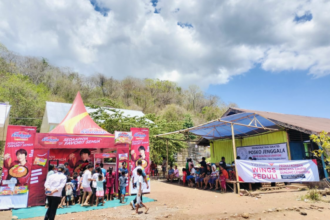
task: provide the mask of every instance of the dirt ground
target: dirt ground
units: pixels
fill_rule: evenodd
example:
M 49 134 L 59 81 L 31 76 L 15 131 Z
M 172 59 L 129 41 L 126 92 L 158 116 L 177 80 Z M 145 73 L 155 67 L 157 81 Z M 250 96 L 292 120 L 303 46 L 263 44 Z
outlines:
M 299 196 L 306 194 L 306 191 L 301 191 L 290 189 L 286 189 L 279 191 L 273 191 L 264 193 L 260 191 L 260 198 L 241 196 L 231 193 L 222 194 L 217 192 L 202 190 L 180 186 L 176 183 L 168 183 L 155 180 L 151 182 L 152 193 L 147 196 L 158 201 L 145 204 L 150 207 L 149 214 L 132 215 L 133 212 L 129 206 L 84 212 L 61 215 L 56 216 L 56 220 L 68 220 L 125 219 L 224 219 L 244 219 L 241 215 L 248 212 L 249 219 L 261 220 L 272 219 L 328 219 L 330 214 L 330 202 L 325 202 L 309 203 L 311 202 L 298 201 Z M 41 220 L 43 217 L 29 219 L 32 220 Z M 300 215 L 303 211 L 308 215 Z M 312 205 L 319 207 L 311 209 Z M 295 210 L 285 210 L 287 209 L 297 209 Z

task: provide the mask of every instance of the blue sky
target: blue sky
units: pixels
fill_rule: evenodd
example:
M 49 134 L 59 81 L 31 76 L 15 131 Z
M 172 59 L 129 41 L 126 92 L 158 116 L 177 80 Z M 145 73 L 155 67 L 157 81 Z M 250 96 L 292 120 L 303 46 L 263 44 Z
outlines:
M 235 102 L 240 108 L 265 111 L 308 116 L 330 118 L 330 75 L 319 78 L 315 78 L 307 74 L 307 71 L 286 71 L 274 73 L 265 71 L 257 67 L 244 74 L 234 77 L 229 83 L 221 85 L 210 85 L 206 93 L 218 95 L 226 102 Z
M 199 0 L 86 0 L 74 1 L 2 0 L 0 6 L 0 43 L 6 46 L 9 50 L 21 55 L 47 59 L 53 65 L 73 70 L 88 77 L 98 73 L 121 80 L 127 77 L 160 79 L 172 81 L 185 88 L 197 83 L 206 93 L 218 95 L 227 103 L 232 102 L 243 108 L 330 118 L 329 96 L 330 72 L 330 21 L 329 17 L 330 1 L 291 0 L 287 1 L 267 1 L 253 0 L 247 1 L 225 0 L 208 0 L 207 2 Z M 32 28 L 25 24 L 34 24 Z

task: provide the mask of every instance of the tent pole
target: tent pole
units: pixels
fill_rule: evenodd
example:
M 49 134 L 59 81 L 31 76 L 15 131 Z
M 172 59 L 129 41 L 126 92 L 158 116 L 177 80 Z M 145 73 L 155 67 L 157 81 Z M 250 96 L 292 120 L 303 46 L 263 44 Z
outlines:
M 167 138 L 166 143 L 167 154 L 167 158 L 166 171 L 168 168 L 168 140 Z
M 231 122 L 232 141 L 233 149 L 234 157 L 235 161 L 237 156 L 235 142 L 234 125 Z M 236 162 L 235 163 L 235 170 L 236 174 L 237 188 L 239 194 L 240 192 L 240 185 L 238 176 Z
M 287 144 L 288 158 L 289 160 L 293 160 L 291 158 L 291 151 L 289 142 L 290 142 L 289 138 L 288 131 L 285 131 L 287 136 Z

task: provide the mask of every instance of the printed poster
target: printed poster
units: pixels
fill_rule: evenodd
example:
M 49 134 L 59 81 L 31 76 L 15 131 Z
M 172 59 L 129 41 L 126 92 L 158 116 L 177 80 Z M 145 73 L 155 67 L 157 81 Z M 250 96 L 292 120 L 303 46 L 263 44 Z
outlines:
M 150 151 L 149 146 L 149 129 L 145 128 L 131 128 L 132 136 L 132 141 L 130 154 L 131 158 L 131 170 L 133 171 L 136 167 L 138 165 L 138 161 L 141 160 L 142 162 L 142 168 L 146 174 L 149 187 L 149 188 L 146 187 L 146 183 L 144 182 L 142 188 L 143 186 L 143 193 L 150 193 L 150 177 L 149 179 L 150 171 L 150 159 L 149 155 Z M 133 188 L 133 184 L 131 180 L 130 183 L 131 194 L 136 194 L 137 192 L 137 188 Z
M 240 181 L 245 182 L 251 183 L 256 182 L 312 182 L 319 181 L 319 176 L 317 164 L 316 160 L 298 160 L 284 161 L 272 160 L 274 161 L 266 160 L 261 161 L 245 160 L 235 160 L 236 167 Z
M 240 156 L 241 161 L 242 160 L 247 160 L 251 158 L 255 160 L 288 160 L 288 156 L 287 145 L 286 143 L 279 143 L 281 144 L 261 145 L 253 146 L 237 147 L 237 156 Z
M 31 166 L 33 162 L 34 148 L 35 139 L 36 133 L 36 127 L 26 126 L 17 126 L 9 125 L 8 127 L 4 153 L 3 170 L 2 175 L 2 179 L 0 189 L 0 194 L 1 198 L 0 209 L 17 208 L 22 208 L 27 207 L 28 196 L 29 192 L 29 184 L 31 173 Z
M 118 144 L 130 144 L 132 139 L 132 132 L 127 132 L 115 131 L 115 143 Z
M 35 149 L 33 162 L 31 170 L 31 176 L 30 180 L 29 191 L 28 206 L 41 206 L 45 204 L 45 200 L 46 198 L 44 188 L 44 183 L 45 183 L 48 171 L 49 153 L 50 150 L 46 149 Z

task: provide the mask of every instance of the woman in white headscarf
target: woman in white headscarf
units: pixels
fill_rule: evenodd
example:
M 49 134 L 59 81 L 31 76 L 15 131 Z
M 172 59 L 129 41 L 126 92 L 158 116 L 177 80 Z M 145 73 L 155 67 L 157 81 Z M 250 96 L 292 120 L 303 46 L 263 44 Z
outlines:
M 216 165 L 213 164 L 212 167 L 212 171 L 211 176 L 208 182 L 210 186 L 210 190 L 211 190 L 215 187 L 216 181 L 219 175 L 219 173 L 216 168 Z

